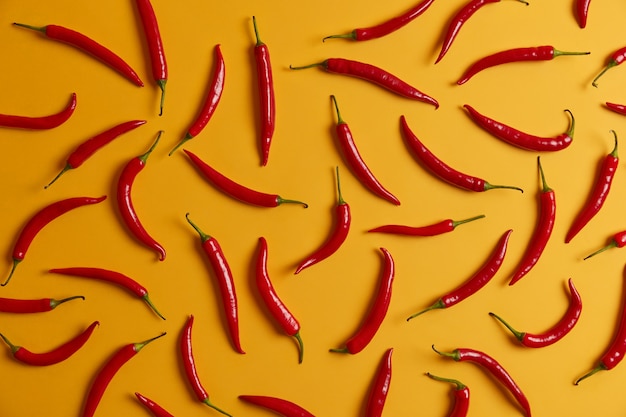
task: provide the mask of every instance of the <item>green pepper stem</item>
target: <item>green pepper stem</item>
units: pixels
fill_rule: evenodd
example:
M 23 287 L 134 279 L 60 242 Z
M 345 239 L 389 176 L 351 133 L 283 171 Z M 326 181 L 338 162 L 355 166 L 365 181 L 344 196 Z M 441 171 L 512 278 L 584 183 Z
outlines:
M 343 198 L 341 188 L 341 184 L 340 180 L 339 169 L 337 165 L 336 168 L 336 183 L 338 196 L 337 205 L 342 205 L 346 204 L 346 202 Z
M 522 341 L 526 333 L 518 331 L 515 329 L 499 316 L 493 312 L 489 312 L 489 315 L 495 318 L 503 324 L 519 341 Z
M 13 262 L 11 270 L 9 275 L 7 278 L 0 286 L 6 286 L 9 282 L 14 274 L 15 270 L 17 266 L 22 260 L 20 259 L 13 258 Z
M 34 26 L 25 24 L 14 22 L 13 25 L 20 27 L 21 27 L 32 30 L 41 32 L 45 34 L 46 32 L 46 27 L 44 26 L 45 27 Z
M 357 32 L 353 31 L 352 32 L 344 34 L 340 34 L 327 36 L 322 39 L 322 42 L 324 42 L 328 39 L 336 39 L 340 38 L 345 39 L 349 39 L 356 40 L 356 33 Z
M 69 301 L 76 299 L 80 299 L 85 300 L 84 296 L 77 295 L 79 296 L 73 296 L 69 297 L 59 300 L 53 300 L 55 299 L 50 300 L 50 308 L 53 309 L 57 307 L 57 306 L 66 302 Z
M 569 115 L 571 119 L 569 128 L 568 129 L 566 133 L 570 138 L 572 138 L 574 133 L 575 123 L 575 119 L 572 112 L 568 109 L 563 110 Z
M 162 116 L 163 112 L 165 96 L 165 89 L 167 81 L 166 79 L 159 79 L 158 81 L 157 79 L 157 84 L 159 87 L 161 91 L 160 105 L 159 110 L 159 116 Z
M 578 385 L 581 381 L 591 376 L 600 371 L 609 369 L 602 363 L 601 363 L 584 375 L 576 380 L 573 385 Z
M 617 65 L 617 63 L 615 60 L 611 60 L 597 76 L 596 76 L 592 82 L 592 85 L 597 88 L 598 87 L 597 82 L 598 79 L 607 71 L 611 68 Z
M 138 159 L 142 161 L 144 164 L 146 163 L 148 158 L 153 151 L 156 147 L 160 140 L 161 136 L 164 132 L 165 131 L 161 130 L 158 133 L 156 138 L 154 142 L 148 150 L 148 151 L 138 157 Z
M 438 354 L 442 356 L 449 357 L 456 361 L 458 361 L 460 360 L 460 356 L 458 350 L 456 350 L 452 352 L 444 352 L 437 350 L 434 345 L 431 345 L 432 350 L 436 352 Z
M 45 186 L 44 185 L 44 189 L 46 189 L 48 188 L 55 182 L 66 172 L 74 168 L 68 163 L 66 163 L 66 164 L 62 170 L 56 175 L 52 181 Z
M 201 230 L 190 218 L 188 213 L 186 213 L 186 218 L 188 222 L 196 231 L 199 235 L 203 243 L 210 239 L 211 237 L 212 236 L 208 235 Z
M 278 205 L 285 204 L 299 204 L 303 206 L 304 208 L 308 208 L 308 204 L 304 202 L 298 200 L 286 199 L 283 198 L 279 196 L 278 195 L 277 200 Z
M 256 47 L 264 45 L 260 38 L 255 16 L 252 16 L 253 24 L 256 40 Z
M 209 399 L 210 398 L 206 398 L 206 399 L 202 401 L 203 403 L 216 411 L 227 416 L 232 417 L 232 415 L 221 409 L 213 404 Z
M 610 155 L 615 158 L 618 158 L 618 140 L 616 132 L 614 130 L 610 130 L 614 137 L 614 147 Z
M 548 186 L 548 185 L 546 181 L 543 169 L 540 160 L 540 156 L 538 156 L 537 159 L 538 166 L 539 168 L 542 185 L 542 192 L 548 192 L 553 190 Z
M 465 219 L 456 221 L 453 221 L 452 224 L 453 228 L 455 228 L 460 225 L 474 221 L 480 219 L 484 218 L 487 216 L 480 214 L 482 215 L 480 215 Z
M 148 344 L 166 335 L 168 333 L 165 332 L 161 333 L 161 334 L 146 340 L 142 342 L 136 343 L 133 344 L 134 350 L 136 352 L 138 352 L 144 347 Z
M 346 354 L 350 353 L 347 348 L 348 347 L 343 347 L 345 348 L 333 348 L 329 349 L 330 352 L 337 353 L 342 353 Z
M 416 313 L 410 316 L 406 319 L 407 322 L 431 310 L 438 309 L 442 309 L 446 308 L 445 303 L 444 305 L 443 300 L 440 299 L 437 301 L 432 305 L 423 310 Z
M 584 258 L 582 259 L 584 260 L 588 259 L 607 250 L 611 248 L 617 247 L 617 242 L 614 240 L 612 240 L 608 245 L 592 253 Z
M 304 352 L 304 344 L 299 331 L 297 333 L 292 336 L 297 340 L 299 351 L 298 363 L 300 364 L 303 362 Z
M 338 104 L 335 96 L 333 95 L 331 95 L 331 99 L 333 103 L 336 110 L 337 118 L 338 119 L 337 122 L 339 124 L 345 124 L 345 122 L 342 117 L 340 112 Z
M 154 305 L 149 297 L 149 295 L 147 294 L 142 297 L 142 298 L 146 303 L 161 319 L 165 320 L 165 318 L 158 310 Z
M 0 338 L 8 345 L 14 355 L 20 348 L 20 346 L 15 345 L 8 340 L 8 338 L 1 333 L 0 334 Z
M 169 152 L 168 156 L 170 156 L 178 149 L 188 141 L 195 137 L 190 134 L 188 132 L 183 139 Z
M 326 67 L 326 61 L 322 61 L 322 62 L 315 63 L 303 66 L 293 66 L 291 65 L 288 67 L 292 70 L 298 70 L 307 69 L 315 67 Z
M 566 55 L 588 55 L 591 53 L 588 51 L 582 52 L 562 51 L 555 49 L 553 51 L 553 58 L 556 57 Z
M 455 385 L 457 390 L 461 390 L 466 388 L 466 385 L 459 381 L 455 379 L 446 378 L 437 376 L 427 371 L 426 375 L 432 379 L 443 382 L 446 382 L 451 383 Z
M 517 190 L 523 193 L 524 192 L 522 188 L 514 186 L 500 185 L 495 185 L 485 182 L 484 187 L 484 191 L 487 191 L 493 189 L 512 189 Z

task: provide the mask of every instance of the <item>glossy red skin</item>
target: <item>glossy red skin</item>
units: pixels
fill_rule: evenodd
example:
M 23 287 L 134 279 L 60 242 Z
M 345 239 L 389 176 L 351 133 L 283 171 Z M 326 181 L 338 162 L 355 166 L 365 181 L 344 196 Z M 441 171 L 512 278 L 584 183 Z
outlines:
M 576 0 L 576 4 L 577 18 L 580 28 L 585 28 L 587 23 L 588 16 L 588 12 L 591 0 Z
M 84 267 L 71 267 L 69 268 L 57 268 L 51 269 L 47 272 L 59 274 L 95 279 L 111 283 L 118 285 L 130 291 L 139 298 L 145 297 L 148 293 L 147 289 L 136 281 L 129 277 L 121 273 L 115 271 L 98 268 Z
M 277 413 L 285 417 L 314 417 L 314 415 L 298 405 L 290 401 L 276 397 L 253 395 L 240 395 L 238 398 L 248 403 L 260 406 Z
M 470 391 L 468 387 L 465 387 L 460 389 L 455 389 L 454 394 L 454 404 L 452 409 L 448 417 L 466 417 L 468 413 L 470 401 Z
M 213 75 L 209 87 L 209 89 L 202 107 L 197 117 L 187 131 L 187 136 L 190 138 L 197 136 L 206 126 L 212 117 L 219 103 L 224 89 L 225 77 L 226 74 L 225 63 L 219 44 L 215 46 L 215 65 Z
M 375 232 L 397 234 L 413 236 L 433 236 L 450 232 L 454 230 L 454 222 L 451 218 L 437 223 L 425 226 L 417 227 L 398 225 L 387 225 L 368 230 L 368 232 Z
M 192 348 L 192 333 L 194 320 L 194 316 L 190 315 L 187 320 L 183 329 L 180 340 L 180 350 L 185 374 L 198 400 L 202 402 L 209 398 L 208 392 L 206 390 L 203 386 L 198 375 Z
M 623 232 L 619 232 L 613 236 L 613 239 L 615 243 L 616 247 L 620 248 L 626 246 L 626 231 L 621 231 Z
M 158 22 L 150 0 L 136 0 L 136 4 L 143 27 L 147 42 L 149 54 L 151 61 L 151 67 L 154 80 L 158 82 L 167 80 L 168 76 L 168 69 Z
M 135 395 L 140 402 L 156 417 L 172 417 L 174 416 L 159 405 L 159 404 L 137 392 L 136 391 Z
M 393 349 L 389 348 L 385 353 L 379 365 L 379 367 L 375 376 L 372 388 L 369 395 L 365 413 L 365 417 L 382 417 L 384 407 L 390 387 L 392 375 L 392 357 Z
M 271 66 L 270 52 L 268 46 L 257 37 L 257 42 L 254 48 L 254 54 L 256 66 L 257 82 L 259 96 L 261 131 L 260 135 L 261 165 L 266 166 L 268 161 L 271 143 L 275 128 L 276 109 L 272 65 Z
M 55 114 L 46 116 L 34 117 L 15 115 L 0 114 L 0 127 L 18 128 L 22 129 L 39 130 L 51 129 L 59 126 L 68 120 L 73 113 L 76 107 L 77 101 L 76 93 L 72 93 L 70 101 L 63 110 Z
M 608 102 L 606 102 L 606 107 L 611 110 L 617 113 L 624 115 L 626 115 L 626 105 Z
M 18 314 L 32 313 L 47 312 L 53 310 L 58 305 L 58 301 L 51 298 L 33 299 L 17 299 L 0 297 L 0 312 L 9 313 L 20 313 Z

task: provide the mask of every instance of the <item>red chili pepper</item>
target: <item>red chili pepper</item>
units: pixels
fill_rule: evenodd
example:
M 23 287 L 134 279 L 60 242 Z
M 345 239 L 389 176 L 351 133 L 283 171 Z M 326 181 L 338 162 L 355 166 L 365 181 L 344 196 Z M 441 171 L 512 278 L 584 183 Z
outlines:
M 65 43 L 75 47 L 84 52 L 96 58 L 107 65 L 138 86 L 142 87 L 144 84 L 135 71 L 119 56 L 112 51 L 101 44 L 79 32 L 59 25 L 48 25 L 39 27 L 18 23 L 13 23 L 14 25 L 43 33 L 47 38 Z
M 480 219 L 485 217 L 485 215 L 481 215 L 458 221 L 447 219 L 427 226 L 415 227 L 400 225 L 388 225 L 380 226 L 367 231 L 371 233 L 374 232 L 413 236 L 435 236 L 453 231 L 457 226 Z
M 79 145 L 68 157 L 65 166 L 51 182 L 43 188 L 48 189 L 54 182 L 66 172 L 79 167 L 97 151 L 119 136 L 140 126 L 147 122 L 144 120 L 133 120 L 116 125 L 109 129 L 90 138 Z
M 457 81 L 457 85 L 462 85 L 479 72 L 492 67 L 513 62 L 530 61 L 547 61 L 559 56 L 568 55 L 587 55 L 591 52 L 568 52 L 557 50 L 552 46 L 541 46 L 537 47 L 532 47 L 518 48 L 501 51 L 487 56 L 480 59 L 473 64 L 467 69 L 462 78 Z
M 365 417 L 378 417 L 382 416 L 383 411 L 390 387 L 392 375 L 392 358 L 393 348 L 389 348 L 384 354 L 377 371 L 374 379 L 372 388 L 369 394 L 365 412 Z
M 361 156 L 359 152 L 348 124 L 342 119 L 335 96 L 331 94 L 331 98 L 335 106 L 337 116 L 336 133 L 339 140 L 339 145 L 342 153 L 347 163 L 361 183 L 378 196 L 396 205 L 400 205 L 400 201 L 391 193 L 385 189 L 373 174 Z
M 569 243 L 600 210 L 604 204 L 608 196 L 612 182 L 619 164 L 618 151 L 618 140 L 615 131 L 611 130 L 614 136 L 614 149 L 603 160 L 595 183 L 586 203 L 577 216 L 566 235 L 565 243 Z
M 458 287 L 443 296 L 429 307 L 408 317 L 408 321 L 428 311 L 435 309 L 443 309 L 448 308 L 468 298 L 486 285 L 500 269 L 505 257 L 509 238 L 512 230 L 508 229 L 499 240 L 489 258 L 475 274 Z
M 413 99 L 430 104 L 438 108 L 439 104 L 435 99 L 418 90 L 396 76 L 381 68 L 370 64 L 357 61 L 340 58 L 330 58 L 321 62 L 305 66 L 295 67 L 290 65 L 290 69 L 295 70 L 319 67 L 328 72 L 338 74 L 356 77 L 373 83 L 406 98 Z
M 582 300 L 571 279 L 569 279 L 568 284 L 570 292 L 570 301 L 568 309 L 559 322 L 550 329 L 545 332 L 538 334 L 517 331 L 506 322 L 502 318 L 495 314 L 490 312 L 489 314 L 494 317 L 507 327 L 520 342 L 526 347 L 537 348 L 548 346 L 557 342 L 570 332 L 578 321 L 582 310 Z
M 480 192 L 501 188 L 514 189 L 523 192 L 522 188 L 502 185 L 492 185 L 483 179 L 460 172 L 446 164 L 430 151 L 416 136 L 409 127 L 405 117 L 401 115 L 401 125 L 404 135 L 407 144 L 421 163 L 433 174 L 445 181 L 453 185 L 466 190 Z
M 236 294 L 234 281 L 230 267 L 218 242 L 215 238 L 205 233 L 193 222 L 189 219 L 189 213 L 187 213 L 186 218 L 188 222 L 196 231 L 200 237 L 203 249 L 213 269 L 217 279 L 230 335 L 235 349 L 238 353 L 245 354 L 240 344 L 239 327 L 239 319 L 237 298 Z
M 626 105 L 608 102 L 606 102 L 606 107 L 611 110 L 617 113 L 624 115 L 626 115 Z
M 248 403 L 260 406 L 284 416 L 285 417 L 314 417 L 312 414 L 300 406 L 290 401 L 276 397 L 253 395 L 239 395 L 238 398 Z
M 435 380 L 454 384 L 456 387 L 454 391 L 454 404 L 452 409 L 448 415 L 448 417 L 466 417 L 468 412 L 470 400 L 470 391 L 468 387 L 464 384 L 457 380 L 453 379 L 445 378 L 434 375 L 430 373 L 425 374 Z
M 261 166 L 267 165 L 271 143 L 275 128 L 275 119 L 276 115 L 275 104 L 275 95 L 273 81 L 273 76 L 269 49 L 267 45 L 260 40 L 259 33 L 255 17 L 253 15 L 253 22 L 256 39 L 256 44 L 254 48 L 254 52 L 256 64 L 257 78 L 260 108 L 261 128 L 260 142 L 261 156 Z
M 441 356 L 449 357 L 458 362 L 471 362 L 480 366 L 486 370 L 500 382 L 504 387 L 508 389 L 517 401 L 524 411 L 527 417 L 531 417 L 531 411 L 529 403 L 525 395 L 517 384 L 510 375 L 500 363 L 492 357 L 482 351 L 466 348 L 462 348 L 456 349 L 452 352 L 441 352 L 435 349 L 433 344 L 432 349 Z
M 542 182 L 542 189 L 540 195 L 540 214 L 534 231 L 525 253 L 508 285 L 513 285 L 524 276 L 535 266 L 544 250 L 551 235 L 555 224 L 556 206 L 555 192 L 547 185 L 539 157 L 537 158 Z
M 187 378 L 198 400 L 217 411 L 230 417 L 230 415 L 213 404 L 209 399 L 209 395 L 203 386 L 200 380 L 195 363 L 192 346 L 192 332 L 194 319 L 194 315 L 190 315 L 187 320 L 183 329 L 179 342 L 180 351 L 183 363 L 183 367 Z
M 167 411 L 158 404 L 152 400 L 144 396 L 138 392 L 135 392 L 135 395 L 140 402 L 156 417 L 173 417 L 173 415 Z
M 575 123 L 573 115 L 568 109 L 564 110 L 571 118 L 571 122 L 567 132 L 561 134 L 554 137 L 541 137 L 522 132 L 502 123 L 481 114 L 469 105 L 464 105 L 470 117 L 476 123 L 483 129 L 494 136 L 512 145 L 523 149 L 540 152 L 545 151 L 553 152 L 565 149 L 572 143 Z
M 30 245 L 39 232 L 49 223 L 58 217 L 74 209 L 82 206 L 100 203 L 106 199 L 106 196 L 96 198 L 86 197 L 77 197 L 60 200 L 45 207 L 33 215 L 23 228 L 18 236 L 17 240 L 14 245 L 12 256 L 13 263 L 11 271 L 7 279 L 1 286 L 6 286 L 13 275 L 18 264 L 23 261 Z
M 344 242 L 348 235 L 351 223 L 351 212 L 349 204 L 343 199 L 340 182 L 339 171 L 337 166 L 336 171 L 337 190 L 338 198 L 335 208 L 335 222 L 334 227 L 325 243 L 300 263 L 294 274 L 298 274 L 304 269 L 318 263 L 334 254 Z
M 81 267 L 73 267 L 69 268 L 60 268 L 50 269 L 48 272 L 56 274 L 60 274 L 78 277 L 82 277 L 99 280 L 115 284 L 127 289 L 141 299 L 161 318 L 165 321 L 165 317 L 156 309 L 149 296 L 147 289 L 136 281 L 129 277 L 121 273 L 114 271 L 99 268 Z
M 94 321 L 91 325 L 78 335 L 52 350 L 41 353 L 35 353 L 21 346 L 12 344 L 4 335 L 0 333 L 0 337 L 10 348 L 15 359 L 23 363 L 34 366 L 49 366 L 63 361 L 67 359 L 75 353 L 87 342 L 94 330 L 99 325 L 99 321 Z
M 597 80 L 607 71 L 611 68 L 619 65 L 623 63 L 626 59 L 626 47 L 622 47 L 611 54 L 608 63 L 600 73 L 596 76 L 592 82 L 593 87 L 597 87 Z
M 143 170 L 146 165 L 148 158 L 158 143 L 163 131 L 159 131 L 158 135 L 155 141 L 146 153 L 130 160 L 123 169 L 120 175 L 117 186 L 117 201 L 118 209 L 124 222 L 131 233 L 142 243 L 157 252 L 160 261 L 165 260 L 166 255 L 165 248 L 150 236 L 142 224 L 135 210 L 132 199 L 132 190 L 136 176 Z
M 347 34 L 326 36 L 323 40 L 334 38 L 344 38 L 359 41 L 364 41 L 379 38 L 387 35 L 403 27 L 425 12 L 435 0 L 424 0 L 407 11 L 401 14 L 372 27 L 362 28 L 358 28 Z
M 577 18 L 580 28 L 585 28 L 587 23 L 588 16 L 588 12 L 591 0 L 576 0 L 576 4 Z
M 59 305 L 72 300 L 80 298 L 80 299 L 84 300 L 85 296 L 74 296 L 58 300 L 50 298 L 36 299 L 26 299 L 0 298 L 0 312 L 15 313 L 34 313 L 51 311 Z
M 59 126 L 69 119 L 76 107 L 77 101 L 76 93 L 72 93 L 70 100 L 64 109 L 57 113 L 45 116 L 41 116 L 37 117 L 14 115 L 0 114 L 0 127 L 40 130 L 51 129 Z
M 298 343 L 299 351 L 299 363 L 303 362 L 304 347 L 300 332 L 301 327 L 298 321 L 284 304 L 277 294 L 274 288 L 269 275 L 267 266 L 268 254 L 268 248 L 266 238 L 260 237 L 256 266 L 256 284 L 262 299 L 268 310 L 272 316 L 278 323 L 285 333 L 295 338 Z
M 367 315 L 364 319 L 356 333 L 347 340 L 344 348 L 336 349 L 330 349 L 331 352 L 356 354 L 363 350 L 371 341 L 380 327 L 387 313 L 391 299 L 392 291 L 392 286 L 395 274 L 395 265 L 392 257 L 388 250 L 384 248 L 380 248 L 384 258 L 381 280 L 372 305 Z
M 603 252 L 608 249 L 616 247 L 619 248 L 626 246 L 626 230 L 617 233 L 613 236 L 610 243 L 606 246 L 585 257 L 584 260 Z

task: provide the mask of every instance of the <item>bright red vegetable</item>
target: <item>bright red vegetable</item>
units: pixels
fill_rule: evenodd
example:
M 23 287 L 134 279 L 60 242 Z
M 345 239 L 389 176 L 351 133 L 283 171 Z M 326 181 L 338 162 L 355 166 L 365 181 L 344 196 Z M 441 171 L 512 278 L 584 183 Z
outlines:
M 619 248 L 626 246 L 626 230 L 617 233 L 613 236 L 609 244 L 602 248 L 585 257 L 585 260 L 602 252 L 608 249 L 616 247 Z
M 136 392 L 135 395 L 140 402 L 156 417 L 173 417 L 173 415 L 167 411 L 158 404 L 152 400 L 144 396 L 138 392 Z
M 58 300 L 50 298 L 36 299 L 22 299 L 6 298 L 0 297 L 0 312 L 13 313 L 34 313 L 51 311 L 61 304 L 76 299 L 80 299 L 84 300 L 85 296 L 74 296 Z
M 256 65 L 257 79 L 260 109 L 260 120 L 261 132 L 260 136 L 261 164 L 263 166 L 267 165 L 271 143 L 275 128 L 276 109 L 275 108 L 275 95 L 271 62 L 269 49 L 267 45 L 260 40 L 259 33 L 255 17 L 253 15 L 253 22 L 256 39 L 256 44 L 254 48 L 254 53 Z
M 284 416 L 285 417 L 314 417 L 314 415 L 298 405 L 290 401 L 276 397 L 253 395 L 239 395 L 239 399 L 248 403 L 260 406 Z
M 382 417 L 384 406 L 389 392 L 392 376 L 392 360 L 393 348 L 391 348 L 386 350 L 380 363 L 373 382 L 373 385 L 369 394 L 365 412 L 365 417 Z
M 576 17 L 578 21 L 580 28 L 585 28 L 587 23 L 588 15 L 589 8 L 591 0 L 576 0 Z
M 606 107 L 611 110 L 617 113 L 624 115 L 626 115 L 626 105 L 616 103 L 606 102 Z
M 459 381 L 454 379 L 444 378 L 434 375 L 430 373 L 425 374 L 435 380 L 454 384 L 456 387 L 454 391 L 454 404 L 452 409 L 448 415 L 448 417 L 466 417 L 468 412 L 470 400 L 470 391 L 468 387 L 464 384 Z
M 623 63 L 626 59 L 626 47 L 622 47 L 611 54 L 608 62 L 602 71 L 596 76 L 592 82 L 593 87 L 597 87 L 597 81 L 604 73 L 610 69 Z
M 367 231 L 371 233 L 385 233 L 412 236 L 433 236 L 451 232 L 459 225 L 474 221 L 485 217 L 485 215 L 480 215 L 470 218 L 457 221 L 451 219 L 447 219 L 427 226 L 414 227 L 401 225 L 388 225 L 380 226 Z
M 40 130 L 51 129 L 59 126 L 68 120 L 75 110 L 77 103 L 77 98 L 76 93 L 72 93 L 70 100 L 64 109 L 57 113 L 45 116 L 40 116 L 36 117 L 16 115 L 0 114 L 0 127 L 17 128 L 23 129 Z

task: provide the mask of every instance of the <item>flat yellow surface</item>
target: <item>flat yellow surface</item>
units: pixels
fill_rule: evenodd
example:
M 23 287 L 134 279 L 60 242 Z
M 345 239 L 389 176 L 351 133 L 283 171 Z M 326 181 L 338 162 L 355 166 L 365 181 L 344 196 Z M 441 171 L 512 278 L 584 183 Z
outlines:
M 421 17 L 388 37 L 361 43 L 338 39 L 322 42 L 322 37 L 378 23 L 413 7 L 412 1 L 390 1 L 238 2 L 154 0 L 169 66 L 164 115 L 158 116 L 159 90 L 152 80 L 146 47 L 133 1 L 112 2 L 5 0 L 0 7 L 0 55 L 3 61 L 0 113 L 36 116 L 59 112 L 73 91 L 79 96 L 76 112 L 64 125 L 46 132 L 1 128 L 1 194 L 0 248 L 8 276 L 12 249 L 22 227 L 35 212 L 54 201 L 77 196 L 109 196 L 105 202 L 73 211 L 53 221 L 37 235 L 10 283 L 0 289 L 0 297 L 27 298 L 86 296 L 47 313 L 25 315 L 1 314 L 0 331 L 15 343 L 38 353 L 53 349 L 97 319 L 102 323 L 79 353 L 59 364 L 39 369 L 14 361 L 8 348 L 0 357 L 0 416 L 79 416 L 90 384 L 106 360 L 122 346 L 166 332 L 166 336 L 146 347 L 119 371 L 104 394 L 96 416 L 148 416 L 132 394 L 138 390 L 178 416 L 219 415 L 196 401 L 183 373 L 177 342 L 187 316 L 195 315 L 193 342 L 199 374 L 214 403 L 234 416 L 264 416 L 269 412 L 238 400 L 242 394 L 275 396 L 293 401 L 318 416 L 363 416 L 369 389 L 384 350 L 393 347 L 393 377 L 383 416 L 445 416 L 451 410 L 451 386 L 427 379 L 426 372 L 463 381 L 472 391 L 469 416 L 522 416 L 515 401 L 486 371 L 436 355 L 430 345 L 446 352 L 463 346 L 487 352 L 504 366 L 526 394 L 535 416 L 623 416 L 626 404 L 623 388 L 626 364 L 598 374 L 576 386 L 572 382 L 596 365 L 616 334 L 623 301 L 624 253 L 616 248 L 583 262 L 582 257 L 608 243 L 613 234 L 625 228 L 626 176 L 621 165 L 604 208 L 569 245 L 564 236 L 591 189 L 600 161 L 612 148 L 611 128 L 624 138 L 626 119 L 604 108 L 605 101 L 626 102 L 626 69 L 615 67 L 593 89 L 591 82 L 612 52 L 626 44 L 625 5 L 619 2 L 592 2 L 587 29 L 577 27 L 572 1 L 501 2 L 485 6 L 466 23 L 446 57 L 434 66 L 446 26 L 465 0 L 437 1 Z M 480 130 L 466 115 L 462 104 L 469 104 L 498 120 L 539 136 L 554 136 L 567 130 L 566 108 L 577 117 L 573 144 L 564 151 L 540 155 L 546 176 L 558 199 L 555 230 L 537 266 L 514 287 L 507 284 L 529 241 L 537 219 L 539 188 L 537 153 L 514 148 Z M 213 48 L 220 43 L 226 62 L 226 84 L 222 101 L 206 129 L 185 147 L 231 178 L 252 188 L 308 202 L 310 207 L 257 208 L 232 200 L 203 180 L 182 152 L 167 154 L 185 133 L 202 103 L 214 63 Z M 234 274 L 239 302 L 241 339 L 246 355 L 235 353 L 229 340 L 214 277 L 193 229 L 184 221 L 187 211 L 204 231 L 219 240 Z M 365 82 L 313 69 L 292 72 L 288 66 L 310 64 L 332 57 L 351 58 L 383 67 L 440 101 L 440 108 L 402 98 Z M 267 167 L 259 166 L 253 15 L 271 52 L 277 104 L 276 130 Z M 132 198 L 144 226 L 168 251 L 164 263 L 132 237 L 120 220 L 115 203 L 115 186 L 123 165 L 149 148 L 159 130 L 166 132 L 135 183 Z M 522 186 L 524 193 L 503 189 L 474 194 L 443 183 L 418 164 L 403 143 L 399 121 L 401 114 L 432 151 L 451 166 L 494 183 Z M 269 317 L 253 284 L 253 262 L 260 235 L 269 241 L 269 269 L 278 294 L 300 321 L 306 350 L 303 364 L 297 364 L 297 346 Z M 380 246 L 388 249 L 397 263 L 391 306 L 378 333 L 364 351 L 354 356 L 328 353 L 341 345 L 356 331 L 372 302 L 381 274 Z M 84 53 L 10 24 L 62 25 L 84 33 L 115 51 L 136 70 L 147 86 L 139 88 Z M 581 319 L 571 333 L 555 345 L 535 350 L 522 347 L 487 312 L 497 312 L 521 331 L 540 333 L 558 321 L 568 306 L 567 278 L 572 277 L 585 303 Z M 468 279 L 487 259 L 501 234 L 513 228 L 504 264 L 490 283 L 472 297 L 449 309 L 429 312 L 408 323 L 404 320 Z M 334 94 L 364 159 L 378 178 L 403 203 L 397 207 L 371 194 L 350 172 L 336 146 Z M 543 45 L 592 54 L 540 62 L 512 64 L 487 70 L 460 87 L 454 83 L 472 61 L 503 49 Z M 335 166 L 341 171 L 343 195 L 352 208 L 353 222 L 347 241 L 332 257 L 294 276 L 295 265 L 324 242 L 334 224 Z M 168 320 L 162 321 L 130 293 L 103 283 L 47 273 L 48 268 L 95 266 L 125 273 L 146 286 L 154 303 Z M 115 140 L 45 191 L 44 187 L 64 165 L 67 156 L 80 142 L 116 124 L 133 119 L 146 119 L 147 124 Z M 369 228 L 390 223 L 421 226 L 449 218 L 458 220 L 480 214 L 487 216 L 439 237 L 412 238 L 366 233 Z

